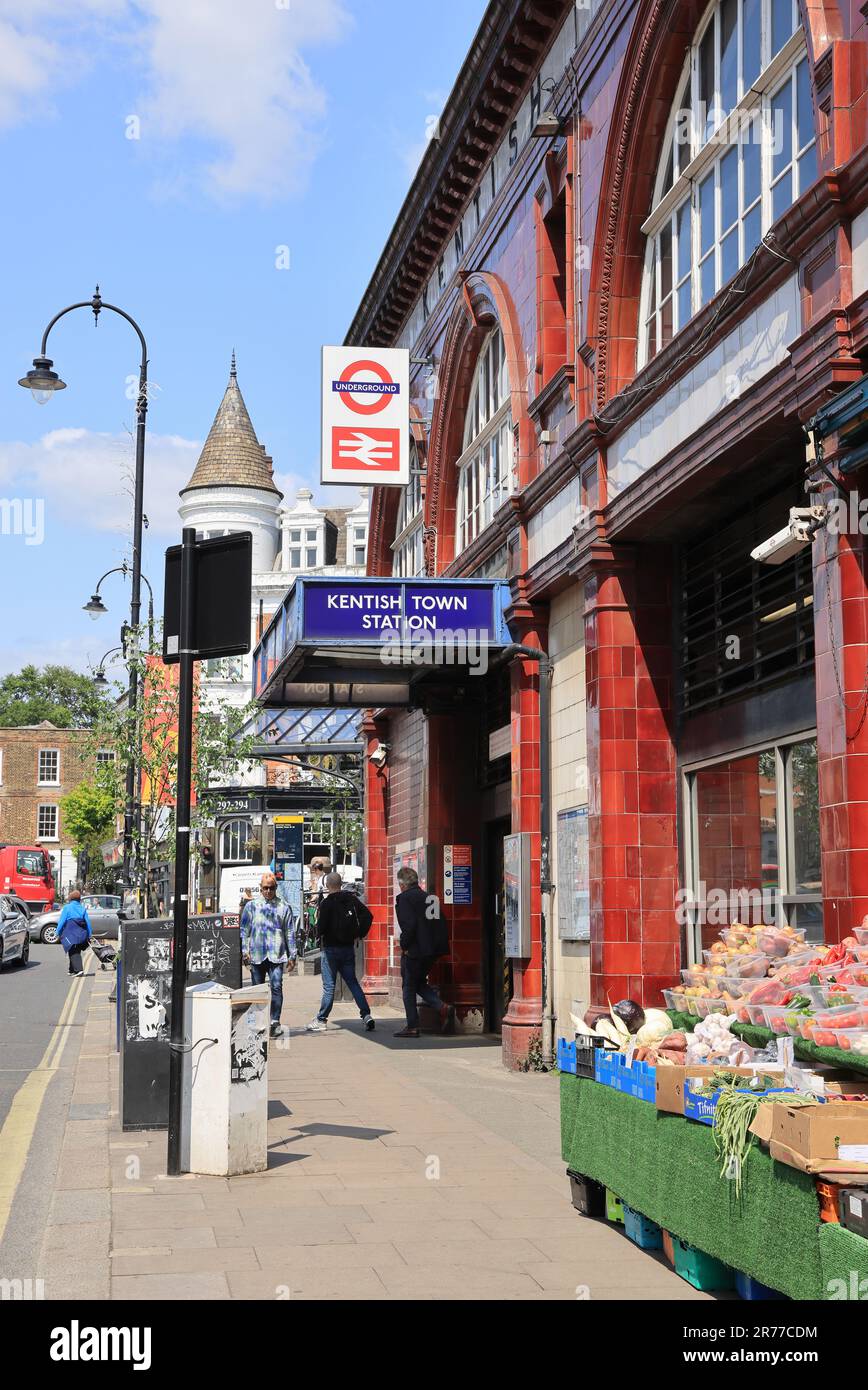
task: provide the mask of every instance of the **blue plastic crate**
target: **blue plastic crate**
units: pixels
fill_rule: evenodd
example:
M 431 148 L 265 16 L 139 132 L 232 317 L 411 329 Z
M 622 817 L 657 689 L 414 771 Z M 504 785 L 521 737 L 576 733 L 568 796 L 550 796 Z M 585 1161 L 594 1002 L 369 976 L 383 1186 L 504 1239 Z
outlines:
M 576 1043 L 560 1038 L 557 1045 L 557 1065 L 561 1072 L 576 1074 Z
M 663 1250 L 663 1233 L 661 1227 L 652 1221 L 622 1202 L 624 1218 L 625 1233 L 632 1242 L 644 1250 Z
M 692 1086 L 690 1079 L 686 1079 L 684 1086 L 684 1101 L 683 1112 L 686 1117 L 695 1121 L 709 1125 L 714 1125 L 714 1114 L 719 1098 L 719 1092 L 709 1097 L 696 1094 Z M 757 1094 L 766 1095 L 782 1093 L 792 1093 L 793 1088 L 771 1088 L 762 1092 L 754 1092 L 749 1087 L 737 1088 L 748 1094 Z
M 736 1270 L 735 1279 L 735 1287 L 738 1294 L 744 1301 L 778 1301 L 787 1300 L 785 1295 L 763 1284 L 742 1272 Z

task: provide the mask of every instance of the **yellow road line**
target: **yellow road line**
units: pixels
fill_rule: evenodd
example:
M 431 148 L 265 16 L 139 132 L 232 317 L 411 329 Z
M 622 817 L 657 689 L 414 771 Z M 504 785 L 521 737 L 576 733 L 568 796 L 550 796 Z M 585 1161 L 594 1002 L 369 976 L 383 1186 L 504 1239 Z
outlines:
M 72 980 L 59 1018 L 40 1061 L 30 1073 L 16 1094 L 0 1132 L 0 1242 L 3 1239 L 17 1189 L 24 1172 L 37 1122 L 49 1083 L 58 1070 L 83 987 L 83 976 Z M 91 963 L 89 958 L 84 968 L 86 974 Z

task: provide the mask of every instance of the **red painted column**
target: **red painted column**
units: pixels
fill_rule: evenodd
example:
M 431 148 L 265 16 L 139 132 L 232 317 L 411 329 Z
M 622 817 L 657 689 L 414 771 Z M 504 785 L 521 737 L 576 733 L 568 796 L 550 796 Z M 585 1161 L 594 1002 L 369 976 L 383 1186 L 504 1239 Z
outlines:
M 866 588 L 866 562 L 868 543 L 865 536 L 826 532 L 814 543 L 814 615 L 815 625 L 820 826 L 825 940 L 830 943 L 843 939 L 868 911 L 868 646 L 868 592 Z
M 365 971 L 361 984 L 370 1003 L 387 1003 L 389 994 L 388 936 L 394 910 L 389 873 L 387 807 L 388 802 L 389 768 L 378 769 L 370 762 L 369 755 L 381 741 L 387 741 L 386 723 L 366 717 L 361 725 L 365 743 L 364 771 L 365 779 L 365 887 L 367 904 L 373 915 L 373 922 L 365 943 Z
M 659 1005 L 661 988 L 670 986 L 680 967 L 680 930 L 674 910 L 678 879 L 676 828 L 677 782 L 672 720 L 671 564 L 668 550 L 649 548 L 638 552 L 618 551 L 596 562 L 585 585 L 587 740 L 589 771 L 589 813 L 592 1000 L 596 1003 L 628 997 L 645 1004 Z
M 531 955 L 526 959 L 513 961 L 513 992 L 502 1026 L 503 1063 L 512 1069 L 526 1057 L 532 1041 L 540 1035 L 542 1020 L 542 964 L 540 869 L 541 847 L 540 814 L 540 773 L 539 662 L 519 656 L 511 665 L 512 783 L 512 833 L 526 832 L 530 834 L 531 910 Z M 540 612 L 523 603 L 515 606 L 508 615 L 512 632 L 520 644 L 546 650 L 547 620 Z

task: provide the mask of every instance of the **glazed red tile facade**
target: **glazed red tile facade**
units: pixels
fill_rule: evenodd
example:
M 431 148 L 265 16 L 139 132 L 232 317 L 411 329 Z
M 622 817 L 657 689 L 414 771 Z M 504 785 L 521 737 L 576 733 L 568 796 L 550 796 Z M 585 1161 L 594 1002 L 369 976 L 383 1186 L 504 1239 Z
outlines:
M 623 0 L 583 10 L 551 0 L 491 4 L 489 26 L 466 61 L 456 90 L 348 334 L 348 341 L 410 347 L 414 361 L 412 426 L 424 473 L 424 555 L 428 577 L 495 574 L 511 584 L 510 630 L 516 643 L 548 651 L 550 616 L 574 595 L 582 605 L 584 746 L 576 745 L 576 779 L 588 808 L 589 941 L 568 949 L 551 926 L 560 909 L 543 881 L 558 831 L 554 812 L 543 844 L 540 662 L 512 655 L 509 781 L 488 782 L 483 700 L 473 685 L 456 711 L 371 712 L 367 737 L 390 744 L 389 766 L 367 772 L 367 880 L 376 922 L 368 940 L 366 990 L 396 995 L 392 870 L 407 846 L 429 847 L 438 894 L 444 843 L 473 846 L 474 905 L 451 911 L 452 956 L 439 967 L 440 984 L 468 1028 L 491 1024 L 492 973 L 503 970 L 510 994 L 502 1025 L 504 1060 L 513 1066 L 529 1053 L 552 1005 L 553 973 L 580 960 L 588 981 L 582 1003 L 627 995 L 653 1005 L 705 938 L 677 908 L 697 880 L 735 891 L 787 884 L 786 913 L 820 912 L 827 941 L 843 937 L 868 909 L 868 610 L 864 537 L 824 533 L 813 542 L 814 594 L 784 592 L 792 571 L 782 568 L 777 608 L 771 573 L 749 561 L 761 501 L 784 527 L 790 506 L 831 499 L 833 488 L 816 470 L 805 495 L 805 428 L 824 404 L 864 374 L 868 358 L 868 177 L 865 14 L 853 3 L 798 6 L 786 47 L 762 57 L 770 115 L 792 73 L 794 152 L 790 186 L 794 196 L 773 208 L 774 148 L 760 242 L 749 255 L 744 221 L 738 270 L 726 277 L 723 229 L 713 251 L 719 282 L 705 290 L 701 263 L 688 268 L 689 317 L 673 329 L 674 242 L 680 183 L 673 183 L 671 224 L 659 183 L 686 59 L 714 8 L 668 0 Z M 511 427 L 511 457 L 488 514 L 471 488 L 474 440 L 467 424 L 481 356 L 499 332 Z M 529 833 L 532 871 L 530 956 L 502 965 L 489 829 Z M 393 573 L 398 494 L 374 490 L 368 570 Z M 708 539 L 708 625 L 684 565 L 687 549 Z M 703 169 L 725 184 L 717 153 L 700 143 L 689 195 L 699 220 Z M 816 766 L 814 804 L 801 781 L 792 794 L 792 750 L 808 747 L 797 771 Z M 790 661 L 782 626 L 793 608 L 809 616 Z M 721 531 L 744 524 L 730 555 L 716 548 Z M 479 490 L 503 467 L 489 450 Z M 533 133 L 542 114 L 555 112 L 559 130 Z M 768 807 L 786 793 L 786 828 Z M 472 535 L 464 514 L 476 505 L 480 516 Z M 756 759 L 768 751 L 774 784 Z

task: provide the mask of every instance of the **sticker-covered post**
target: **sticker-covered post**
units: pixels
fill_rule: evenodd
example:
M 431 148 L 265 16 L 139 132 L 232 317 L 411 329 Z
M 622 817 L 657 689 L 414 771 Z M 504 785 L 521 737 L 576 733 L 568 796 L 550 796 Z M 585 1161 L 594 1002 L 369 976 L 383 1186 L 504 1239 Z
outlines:
M 184 528 L 182 534 L 180 586 L 178 739 L 176 805 L 174 915 L 167 1172 L 171 1177 L 181 1173 L 182 1064 L 183 1060 L 188 920 L 189 910 L 189 874 L 193 712 L 195 583 L 196 571 L 196 533 L 194 528 Z

